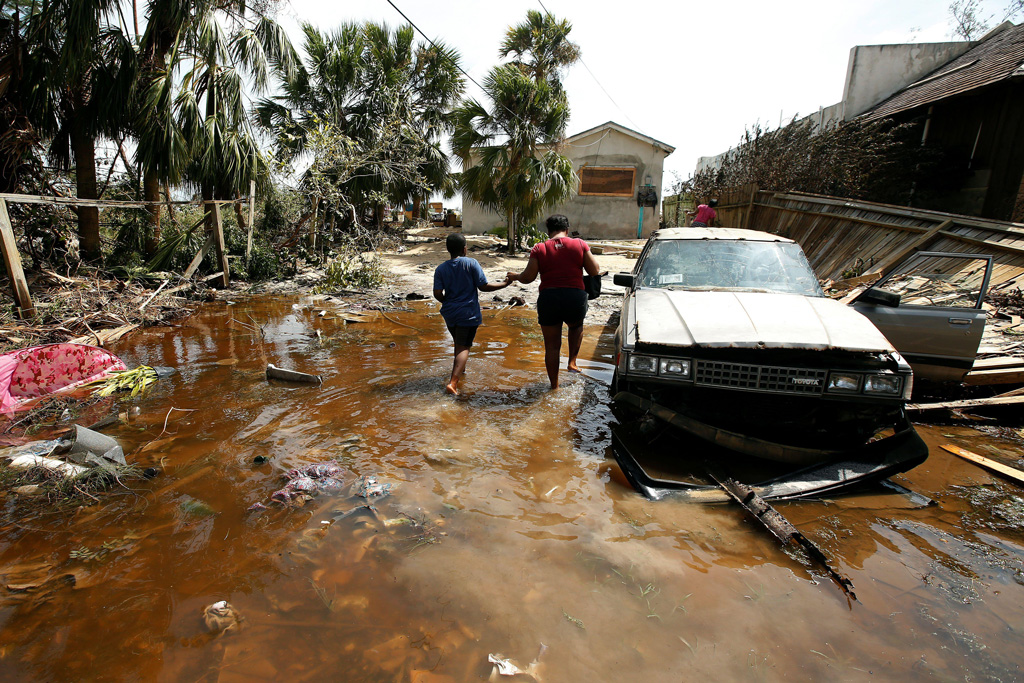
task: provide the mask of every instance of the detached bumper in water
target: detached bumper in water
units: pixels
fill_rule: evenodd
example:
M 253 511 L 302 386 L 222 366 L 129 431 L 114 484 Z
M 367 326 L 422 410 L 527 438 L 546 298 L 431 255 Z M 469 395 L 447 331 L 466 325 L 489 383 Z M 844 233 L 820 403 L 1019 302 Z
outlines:
M 662 420 L 669 424 L 710 443 L 750 456 L 789 464 L 806 465 L 834 460 L 851 455 L 851 451 L 803 447 L 783 444 L 766 440 L 713 426 L 633 393 L 624 391 L 616 394 L 613 399 L 615 403 L 626 406 L 644 414 L 649 414 Z M 898 433 L 908 430 L 913 431 L 913 427 L 904 419 L 904 424 L 897 429 Z M 922 441 L 925 456 L 927 450 Z
M 796 447 L 766 441 L 713 427 L 629 392 L 620 392 L 613 398 L 616 402 L 651 415 L 706 441 L 743 454 L 806 467 L 753 486 L 758 495 L 768 500 L 778 500 L 826 494 L 869 482 L 878 481 L 913 468 L 926 460 L 928 453 L 927 446 L 908 421 L 898 426 L 895 434 L 848 451 L 835 451 Z M 613 430 L 613 449 L 615 457 L 631 485 L 650 499 L 656 500 L 670 494 L 695 501 L 718 502 L 725 499 L 723 492 L 715 486 L 700 486 L 651 477 Z

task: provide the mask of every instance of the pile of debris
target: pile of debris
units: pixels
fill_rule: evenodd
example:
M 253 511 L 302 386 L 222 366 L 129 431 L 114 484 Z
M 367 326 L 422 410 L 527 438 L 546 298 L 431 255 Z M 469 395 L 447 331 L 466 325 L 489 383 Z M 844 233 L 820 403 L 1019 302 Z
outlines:
M 5 463 L 5 471 L 21 475 L 12 482 L 23 485 L 12 487 L 16 493 L 28 496 L 46 493 L 42 484 L 52 484 L 55 488 L 78 490 L 75 483 L 96 477 L 103 479 L 118 478 L 130 469 L 121 446 L 111 437 L 76 424 L 62 436 L 57 438 L 30 442 L 0 450 L 0 462 Z
M 101 346 L 118 339 L 136 328 L 148 325 L 165 324 L 191 314 L 186 293 L 192 298 L 208 298 L 210 291 L 202 281 L 153 280 L 148 283 L 135 279 L 128 281 L 103 278 L 101 273 L 69 277 L 45 270 L 30 276 L 29 281 L 36 313 L 34 318 L 19 321 L 13 317 L 14 306 L 7 287 L 0 287 L 0 353 L 22 347 L 61 342 L 71 342 Z

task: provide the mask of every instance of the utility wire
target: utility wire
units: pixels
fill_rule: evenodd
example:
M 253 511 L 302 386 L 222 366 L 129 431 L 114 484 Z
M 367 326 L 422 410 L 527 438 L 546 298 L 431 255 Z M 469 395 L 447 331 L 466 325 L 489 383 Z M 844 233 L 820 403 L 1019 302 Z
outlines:
M 612 103 L 625 117 L 633 126 L 635 130 L 647 136 L 647 133 L 642 130 L 639 125 L 634 122 L 629 115 L 614 99 L 586 63 L 581 56 L 579 59 L 580 62 L 600 88 Z M 549 15 L 553 14 L 547 9 L 542 0 L 538 0 L 539 6 Z
M 436 49 L 440 51 L 440 47 L 415 24 L 392 0 L 386 0 L 414 29 Z M 486 92 L 482 86 L 471 76 L 453 59 L 453 65 L 468 79 L 478 87 L 481 91 Z
M 386 0 L 414 29 L 436 49 L 440 52 L 441 48 L 414 23 L 392 0 Z M 481 92 L 486 93 L 487 92 L 473 77 L 468 74 L 456 60 L 451 61 L 458 71 L 479 88 Z M 499 104 L 506 111 L 516 119 L 524 126 L 529 127 L 530 124 L 506 105 L 496 101 L 495 104 Z

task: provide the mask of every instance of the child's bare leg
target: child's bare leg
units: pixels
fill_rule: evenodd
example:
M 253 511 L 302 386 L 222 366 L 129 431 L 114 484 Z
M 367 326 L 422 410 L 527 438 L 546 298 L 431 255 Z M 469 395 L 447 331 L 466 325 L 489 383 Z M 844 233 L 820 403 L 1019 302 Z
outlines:
M 448 394 L 458 395 L 458 384 L 465 371 L 470 350 L 470 347 L 456 345 L 454 351 L 454 357 L 453 368 L 450 381 L 446 386 L 446 390 Z
M 568 361 L 567 368 L 569 372 L 580 373 L 577 363 L 577 358 L 581 348 L 584 328 L 582 322 L 575 326 L 569 326 L 567 335 L 568 339 Z

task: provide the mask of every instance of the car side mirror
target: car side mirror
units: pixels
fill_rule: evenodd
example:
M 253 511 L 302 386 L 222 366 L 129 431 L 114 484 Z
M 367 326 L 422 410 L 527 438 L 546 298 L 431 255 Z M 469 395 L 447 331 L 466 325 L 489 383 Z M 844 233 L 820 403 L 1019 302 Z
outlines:
M 615 274 L 613 277 L 614 284 L 626 288 L 632 288 L 634 284 L 634 276 L 630 273 L 620 273 Z
M 891 307 L 898 307 L 901 300 L 901 294 L 882 289 L 872 288 L 863 293 L 859 298 L 858 302 L 873 304 Z

